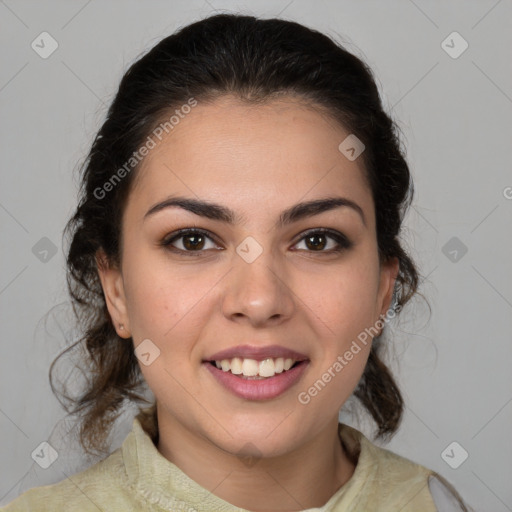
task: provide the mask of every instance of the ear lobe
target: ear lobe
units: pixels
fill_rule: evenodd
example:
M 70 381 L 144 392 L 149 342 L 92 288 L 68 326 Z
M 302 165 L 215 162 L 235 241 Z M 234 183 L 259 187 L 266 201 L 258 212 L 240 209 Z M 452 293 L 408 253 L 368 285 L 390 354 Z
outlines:
M 127 338 L 131 337 L 124 290 L 124 284 L 122 274 L 120 270 L 110 262 L 103 249 L 99 249 L 96 254 L 96 264 L 106 303 L 111 319 L 118 335 L 123 338 Z M 121 324 L 124 328 L 120 329 Z

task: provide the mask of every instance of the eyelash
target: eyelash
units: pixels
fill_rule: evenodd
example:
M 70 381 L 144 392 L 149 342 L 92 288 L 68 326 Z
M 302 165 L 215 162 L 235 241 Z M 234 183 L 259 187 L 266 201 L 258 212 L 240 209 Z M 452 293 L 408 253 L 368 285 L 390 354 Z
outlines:
M 332 239 L 337 243 L 337 247 L 333 249 L 316 251 L 312 250 L 307 250 L 306 252 L 322 254 L 331 254 L 340 253 L 351 248 L 353 244 L 342 233 L 326 228 L 315 228 L 304 232 L 301 238 L 293 245 L 297 245 L 309 236 L 320 234 Z M 198 257 L 207 250 L 203 249 L 194 251 L 179 249 L 172 246 L 172 243 L 188 235 L 197 234 L 204 236 L 215 242 L 214 237 L 206 230 L 195 228 L 183 228 L 163 239 L 160 245 L 172 252 L 183 254 L 187 256 Z

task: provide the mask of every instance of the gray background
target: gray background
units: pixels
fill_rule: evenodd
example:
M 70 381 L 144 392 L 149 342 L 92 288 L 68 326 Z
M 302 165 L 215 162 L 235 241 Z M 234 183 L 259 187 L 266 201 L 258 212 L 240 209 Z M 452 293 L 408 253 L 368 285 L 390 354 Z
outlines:
M 1 107 L 0 196 L 1 248 L 0 298 L 2 337 L 0 384 L 0 504 L 6 503 L 28 487 L 59 480 L 87 463 L 60 446 L 63 412 L 51 392 L 47 378 L 49 364 L 72 335 L 66 299 L 62 229 L 75 204 L 76 182 L 72 171 L 85 156 L 125 69 L 136 57 L 177 28 L 219 10 L 286 17 L 323 31 L 341 40 L 375 70 L 384 103 L 402 128 L 417 194 L 407 219 L 403 236 L 422 273 L 422 291 L 432 307 L 431 316 L 422 300 L 415 301 L 394 328 L 392 358 L 407 404 L 403 427 L 386 447 L 444 474 L 476 510 L 501 512 L 512 509 L 512 445 L 510 438 L 512 411 L 511 333 L 512 329 L 512 199 L 511 146 L 512 79 L 510 64 L 512 1 L 313 1 L 297 0 L 243 2 L 213 0 L 161 1 L 28 1 L 0 0 L 1 43 L 0 96 Z M 46 471 L 35 464 L 30 454 L 45 440 L 58 447 L 59 460 Z M 440 44 L 456 30 L 470 46 L 457 58 L 452 58 Z M 60 46 L 45 60 L 30 45 L 45 30 Z M 443 460 L 442 453 L 455 440 L 458 444 L 449 454 L 452 465 L 461 460 L 463 448 L 470 456 L 455 470 Z M 131 418 L 122 424 L 113 446 L 121 442 Z M 461 49 L 461 40 L 447 40 L 452 52 Z M 359 427 L 370 437 L 372 426 L 363 419 Z

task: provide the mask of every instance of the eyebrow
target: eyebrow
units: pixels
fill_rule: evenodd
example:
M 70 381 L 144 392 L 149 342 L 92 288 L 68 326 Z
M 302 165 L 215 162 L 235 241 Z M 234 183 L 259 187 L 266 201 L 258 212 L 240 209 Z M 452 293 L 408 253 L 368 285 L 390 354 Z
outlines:
M 240 223 L 242 219 L 232 210 L 222 205 L 202 200 L 184 197 L 170 197 L 151 207 L 144 216 L 144 221 L 149 217 L 165 209 L 173 207 L 178 207 L 203 217 L 213 220 L 224 222 L 232 225 Z M 282 212 L 277 223 L 277 227 L 283 227 L 298 221 L 304 218 L 319 214 L 340 207 L 347 207 L 357 212 L 366 227 L 366 221 L 364 213 L 361 207 L 356 203 L 348 198 L 340 197 L 329 197 L 296 204 Z

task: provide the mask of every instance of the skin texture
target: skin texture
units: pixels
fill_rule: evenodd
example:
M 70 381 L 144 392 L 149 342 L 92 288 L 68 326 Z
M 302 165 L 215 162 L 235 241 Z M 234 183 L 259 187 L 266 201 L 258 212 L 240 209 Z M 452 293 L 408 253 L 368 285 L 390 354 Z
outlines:
M 337 435 L 338 411 L 359 382 L 369 353 L 370 342 L 306 406 L 298 402 L 298 393 L 306 391 L 350 346 L 360 332 L 374 325 L 389 308 L 399 262 L 378 262 L 374 205 L 361 158 L 350 162 L 337 148 L 349 133 L 329 117 L 299 99 L 286 97 L 254 107 L 227 95 L 210 103 L 199 103 L 144 160 L 123 216 L 121 268 L 100 266 L 100 275 L 112 321 L 125 327 L 117 333 L 136 345 L 149 338 L 161 352 L 152 364 L 140 368 L 156 398 L 160 431 L 159 452 L 197 482 L 231 504 L 252 510 L 298 510 L 322 506 L 353 475 L 354 467 L 343 451 Z M 259 346 L 278 344 L 308 356 L 310 364 L 298 384 L 273 400 L 255 401 L 240 399 L 218 384 L 201 361 L 222 349 L 244 344 Z M 172 206 L 144 219 L 147 210 L 173 194 L 226 205 L 240 216 L 240 223 L 229 225 Z M 281 212 L 297 203 L 339 195 L 357 203 L 364 212 L 364 221 L 354 209 L 342 207 L 311 216 L 284 227 L 275 227 Z M 213 233 L 193 255 L 174 252 L 159 243 L 180 228 L 198 227 Z M 333 238 L 317 239 L 320 249 L 307 242 L 304 232 L 312 228 L 329 228 L 343 233 L 353 245 L 336 254 L 328 251 L 337 245 Z M 250 235 L 264 250 L 253 263 L 248 263 L 235 252 L 238 245 Z M 190 248 L 190 238 L 178 238 L 172 243 L 176 250 Z M 243 457 L 257 457 L 251 465 L 244 463 Z

